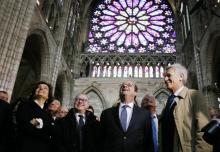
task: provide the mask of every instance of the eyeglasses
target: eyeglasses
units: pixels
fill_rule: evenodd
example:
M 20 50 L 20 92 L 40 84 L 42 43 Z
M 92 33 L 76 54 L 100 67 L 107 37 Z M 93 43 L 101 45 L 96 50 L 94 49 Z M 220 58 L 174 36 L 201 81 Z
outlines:
M 87 99 L 77 98 L 75 98 L 75 102 L 80 102 L 78 101 L 84 102 L 89 101 Z
M 69 112 L 67 111 L 60 111 L 57 113 L 62 113 L 67 114 Z
M 124 86 L 131 87 L 135 85 L 131 83 L 130 83 L 124 83 L 120 86 Z

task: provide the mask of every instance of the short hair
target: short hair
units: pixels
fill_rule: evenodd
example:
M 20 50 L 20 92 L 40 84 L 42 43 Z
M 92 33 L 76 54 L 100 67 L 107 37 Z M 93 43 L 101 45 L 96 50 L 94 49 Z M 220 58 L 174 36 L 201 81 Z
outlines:
M 119 94 L 119 98 L 122 103 L 124 100 L 124 96 L 121 91 L 122 87 L 122 84 L 120 87 Z M 128 80 L 134 83 L 134 88 L 135 92 L 138 92 L 138 88 L 135 82 L 130 80 Z M 138 105 L 138 103 L 136 99 L 136 97 L 135 95 L 134 100 L 135 104 Z
M 75 102 L 77 98 L 81 95 L 85 96 L 87 99 L 88 102 L 88 96 L 84 93 L 80 93 L 78 94 L 77 94 L 74 100 L 74 102 Z
M 155 96 L 149 93 L 147 93 L 143 98 L 141 102 L 141 107 L 145 108 L 147 107 L 144 107 L 144 101 L 155 101 L 156 103 L 156 99 Z
M 168 65 L 170 66 L 166 67 L 165 71 L 166 69 L 166 71 L 171 68 L 175 70 L 181 77 L 182 75 L 183 80 L 183 84 L 186 84 L 187 80 L 187 76 L 189 75 L 187 75 L 188 73 L 187 69 L 182 65 L 178 63 L 174 63 L 176 64 Z

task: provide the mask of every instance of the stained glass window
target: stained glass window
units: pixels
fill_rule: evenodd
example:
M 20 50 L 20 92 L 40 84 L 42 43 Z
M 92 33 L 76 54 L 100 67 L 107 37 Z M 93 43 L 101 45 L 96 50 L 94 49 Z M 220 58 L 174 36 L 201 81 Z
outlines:
M 106 77 L 107 75 L 107 66 L 104 66 L 103 69 L 103 77 Z
M 145 77 L 148 78 L 149 76 L 149 70 L 148 66 L 145 66 Z
M 164 73 L 164 69 L 161 65 L 160 70 L 160 77 L 163 78 Z
M 122 67 L 120 65 L 118 68 L 118 77 L 121 77 L 122 73 Z
M 113 71 L 113 77 L 116 77 L 117 75 L 117 66 L 114 66 Z
M 132 77 L 133 73 L 132 72 L 132 68 L 133 67 L 129 66 L 128 71 L 128 77 Z
M 159 66 L 156 66 L 155 69 L 156 78 L 159 78 L 160 76 L 160 71 Z
M 134 77 L 138 77 L 138 66 L 135 66 L 134 69 Z
M 174 28 L 174 15 L 171 8 L 169 4 L 166 0 L 101 0 L 97 5 L 92 15 L 88 37 L 88 52 L 97 53 L 115 52 L 124 53 L 126 52 L 131 53 L 143 53 L 147 52 L 166 53 L 172 53 L 176 52 L 175 41 L 176 43 L 176 36 Z
M 128 69 L 126 65 L 124 68 L 124 77 L 128 77 Z
M 149 69 L 149 74 L 150 78 L 153 78 L 154 74 L 153 76 L 153 67 L 151 65 Z
M 139 66 L 139 77 L 143 77 L 143 73 L 142 68 L 143 67 Z
M 110 65 L 108 68 L 108 77 L 111 77 L 111 74 L 112 70 Z

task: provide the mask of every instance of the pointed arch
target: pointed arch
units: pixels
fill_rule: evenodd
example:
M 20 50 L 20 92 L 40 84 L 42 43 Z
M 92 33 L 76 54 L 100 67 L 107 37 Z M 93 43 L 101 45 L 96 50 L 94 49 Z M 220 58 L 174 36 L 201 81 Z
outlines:
M 104 108 L 105 110 L 106 106 L 106 101 L 100 90 L 94 86 L 91 86 L 86 89 L 81 92 L 86 94 L 87 94 L 87 95 L 89 99 L 90 104 L 93 106 L 95 113 L 97 116 L 101 116 L 100 115 Z
M 155 97 L 157 100 L 157 113 L 160 115 L 165 106 L 167 100 L 170 93 L 169 92 L 166 88 L 162 87 L 160 88 L 158 88 L 158 89 L 153 92 L 155 93 L 153 93 Z

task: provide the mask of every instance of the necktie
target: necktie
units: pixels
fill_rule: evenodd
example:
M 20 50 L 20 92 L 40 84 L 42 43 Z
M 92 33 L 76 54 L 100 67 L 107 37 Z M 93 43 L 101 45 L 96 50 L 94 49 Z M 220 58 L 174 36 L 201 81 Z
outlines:
M 79 117 L 79 125 L 80 129 L 84 126 L 84 122 L 83 117 L 82 115 L 78 115 Z
M 172 107 L 175 96 L 176 97 L 173 93 L 171 96 L 169 96 L 167 103 L 167 107 L 170 111 L 171 106 Z
M 158 134 L 156 122 L 158 122 L 156 120 L 156 116 L 153 116 L 151 120 L 152 126 L 153 141 L 154 147 L 154 152 L 158 152 Z
M 173 94 L 171 95 L 170 95 L 167 101 L 164 111 L 164 118 L 167 119 L 171 120 L 169 119 L 172 114 L 172 110 L 171 109 L 174 104 L 173 105 L 174 101 L 174 98 L 177 97 Z
M 79 117 L 79 148 L 81 152 L 83 148 L 83 129 L 82 131 L 84 124 L 83 116 L 82 115 L 78 115 Z
M 129 106 L 125 105 L 123 106 L 122 107 L 121 115 L 120 119 L 121 125 L 124 131 L 125 132 L 126 132 L 127 124 L 127 112 L 126 108 Z

